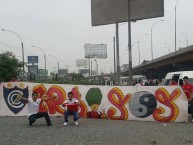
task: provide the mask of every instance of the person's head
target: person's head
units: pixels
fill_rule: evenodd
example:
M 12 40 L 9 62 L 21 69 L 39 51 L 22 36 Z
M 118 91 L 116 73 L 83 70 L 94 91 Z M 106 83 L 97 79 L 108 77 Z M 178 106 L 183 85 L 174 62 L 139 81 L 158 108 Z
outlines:
M 162 79 L 159 78 L 158 81 L 161 82 L 162 82 Z
M 176 84 L 177 82 L 175 78 L 172 78 L 171 83 L 172 84 Z
M 183 78 L 184 83 L 187 84 L 188 82 L 188 78 L 189 77 L 185 76 Z
M 68 92 L 68 96 L 69 100 L 72 100 L 73 98 L 73 93 L 72 92 Z
M 38 97 L 38 93 L 37 92 L 33 92 L 32 94 L 32 98 L 35 102 L 36 101 Z
M 140 78 L 138 81 L 139 84 L 143 84 L 143 82 Z
M 14 75 L 12 75 L 10 79 L 11 82 L 13 82 L 17 81 L 17 77 Z
M 171 82 L 172 80 L 172 82 L 176 82 L 175 78 L 172 78 Z
M 159 84 L 162 83 L 162 79 L 158 79 L 158 82 Z

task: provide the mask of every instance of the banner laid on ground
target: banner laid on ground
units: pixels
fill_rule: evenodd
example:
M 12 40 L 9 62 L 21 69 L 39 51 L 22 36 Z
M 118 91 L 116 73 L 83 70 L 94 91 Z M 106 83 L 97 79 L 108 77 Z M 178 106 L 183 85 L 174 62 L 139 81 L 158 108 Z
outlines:
M 46 97 L 44 96 L 50 97 L 53 95 L 57 96 L 56 98 L 46 101 L 42 101 L 40 105 L 39 111 L 48 111 L 50 115 L 57 116 L 59 115 L 62 116 L 64 112 L 64 108 L 62 105 L 67 98 L 67 93 L 71 91 L 73 92 L 75 98 L 77 98 L 80 102 L 80 106 L 79 113 L 81 117 L 104 119 L 125 120 L 155 121 L 166 122 L 187 122 L 188 118 L 188 101 L 181 87 L 177 86 L 154 86 L 156 87 L 148 86 L 141 87 L 129 86 L 91 86 L 77 85 L 45 84 L 41 84 L 20 82 L 8 83 L 1 83 L 0 88 L 0 116 L 22 116 L 28 114 L 27 104 L 24 100 L 17 101 L 19 94 L 23 94 L 24 98 L 31 98 L 32 92 L 39 92 L 39 98 Z

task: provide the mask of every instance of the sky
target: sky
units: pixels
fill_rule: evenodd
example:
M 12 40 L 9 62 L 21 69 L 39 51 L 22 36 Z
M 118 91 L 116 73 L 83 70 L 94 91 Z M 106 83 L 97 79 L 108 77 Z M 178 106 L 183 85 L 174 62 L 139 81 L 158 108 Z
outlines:
M 27 56 L 35 55 L 39 56 L 39 68 L 44 68 L 44 55 L 41 48 L 45 51 L 47 60 L 47 66 L 49 73 L 52 71 L 57 70 L 57 59 L 59 62 L 61 70 L 68 67 L 69 72 L 77 72 L 76 61 L 78 59 L 84 59 L 85 54 L 84 45 L 87 43 L 96 44 L 100 44 L 102 43 L 107 44 L 107 59 L 98 59 L 99 73 L 103 72 L 106 73 L 113 72 L 113 37 L 115 34 L 115 24 L 92 27 L 91 22 L 91 0 L 0 0 L 0 29 L 5 29 L 13 31 L 20 35 L 24 44 L 24 50 L 25 60 L 27 63 Z M 151 32 L 152 24 L 158 21 L 153 28 L 153 54 L 155 58 L 174 52 L 175 36 L 174 38 L 175 31 L 174 27 L 175 21 L 175 5 L 177 0 L 164 0 L 164 17 L 143 20 L 132 23 L 131 27 L 132 31 L 132 45 L 139 41 L 140 55 L 140 61 L 147 60 L 151 60 Z M 187 35 L 189 45 L 193 45 L 193 0 L 180 0 L 177 4 L 177 50 L 180 48 L 186 47 L 186 37 Z M 0 31 L 0 51 L 11 51 L 16 55 L 19 60 L 22 60 L 21 42 L 17 35 L 9 32 Z M 128 43 L 128 31 L 127 24 L 124 24 L 119 27 L 120 51 L 120 64 L 128 64 L 128 53 L 127 49 Z M 138 44 L 132 47 L 132 56 L 133 66 L 137 66 L 139 62 Z M 39 48 L 31 47 L 31 45 L 38 46 Z

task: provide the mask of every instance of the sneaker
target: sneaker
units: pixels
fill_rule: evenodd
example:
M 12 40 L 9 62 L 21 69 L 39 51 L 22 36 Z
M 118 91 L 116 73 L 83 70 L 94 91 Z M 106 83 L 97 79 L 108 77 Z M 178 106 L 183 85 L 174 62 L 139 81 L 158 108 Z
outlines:
M 78 125 L 78 123 L 79 122 L 75 121 L 75 125 Z
M 52 124 L 50 123 L 48 124 L 46 125 L 48 126 L 52 126 Z
M 67 126 L 69 124 L 66 122 L 64 122 L 63 126 Z

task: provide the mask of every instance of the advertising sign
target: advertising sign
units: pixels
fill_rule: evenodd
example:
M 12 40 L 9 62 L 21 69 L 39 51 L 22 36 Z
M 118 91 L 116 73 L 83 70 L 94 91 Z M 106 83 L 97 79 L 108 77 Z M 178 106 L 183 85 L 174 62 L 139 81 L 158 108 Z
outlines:
M 38 56 L 28 56 L 28 63 L 38 63 Z
M 91 0 L 91 4 L 92 22 L 92 26 L 96 26 L 101 25 L 111 24 L 123 22 L 127 22 L 128 20 L 128 0 Z M 151 18 L 160 17 L 164 16 L 164 0 L 130 0 L 131 6 L 130 15 L 131 13 L 131 20 L 133 21 Z
M 90 44 L 88 43 L 84 45 L 85 53 L 85 58 L 100 58 L 104 59 L 107 58 L 107 44 Z

